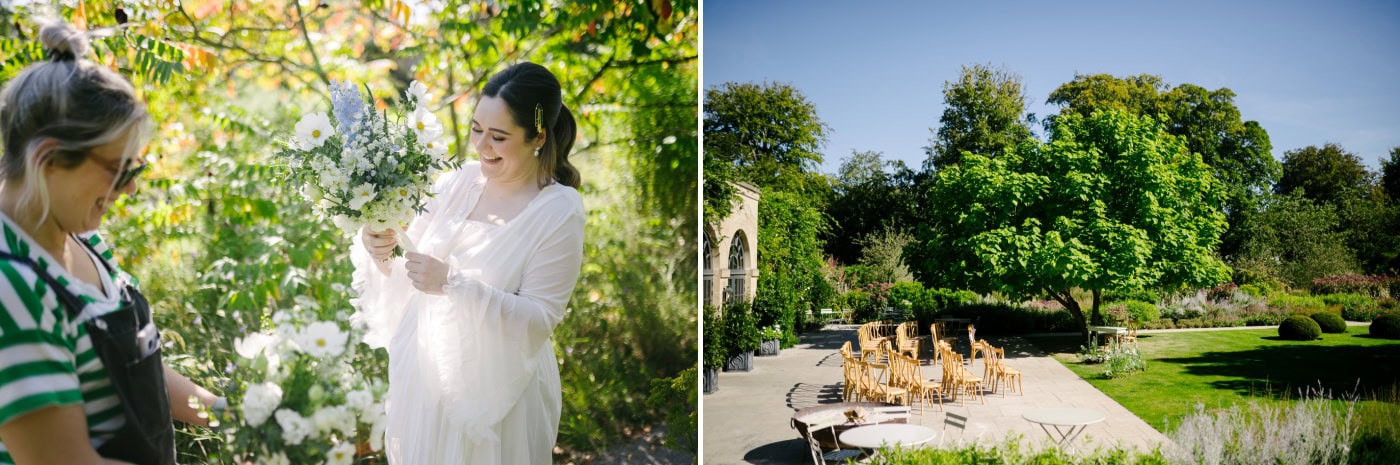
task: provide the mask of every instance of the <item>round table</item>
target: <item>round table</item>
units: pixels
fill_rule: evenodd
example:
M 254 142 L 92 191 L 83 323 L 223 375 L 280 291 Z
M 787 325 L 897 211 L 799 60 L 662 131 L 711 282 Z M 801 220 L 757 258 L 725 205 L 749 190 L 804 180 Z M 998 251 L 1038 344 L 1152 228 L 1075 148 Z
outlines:
M 1024 419 L 1033 423 L 1039 424 L 1049 437 L 1062 449 L 1069 445 L 1072 450 L 1074 440 L 1090 425 L 1104 421 L 1105 413 L 1096 410 L 1084 408 L 1060 407 L 1058 408 L 1043 408 L 1026 411 L 1023 415 Z M 1046 426 L 1052 427 L 1056 433 L 1051 433 L 1051 429 Z M 1058 433 L 1059 439 L 1055 438 Z
M 926 443 L 934 439 L 938 432 L 925 426 L 914 424 L 886 423 L 862 426 L 850 429 L 841 433 L 839 439 L 841 443 L 865 449 L 875 449 L 885 446 L 912 446 Z

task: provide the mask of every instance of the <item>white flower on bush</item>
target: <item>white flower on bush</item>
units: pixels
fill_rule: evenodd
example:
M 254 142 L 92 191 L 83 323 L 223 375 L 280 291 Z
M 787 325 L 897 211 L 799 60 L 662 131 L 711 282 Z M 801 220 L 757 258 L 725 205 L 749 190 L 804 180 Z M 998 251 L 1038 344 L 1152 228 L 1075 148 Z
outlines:
M 281 426 L 283 440 L 289 445 L 298 445 L 312 433 L 314 428 L 310 420 L 303 417 L 294 411 L 286 409 L 278 409 L 274 415 L 280 428 Z
M 320 147 L 335 132 L 328 117 L 325 113 L 315 113 L 307 115 L 295 125 L 296 139 L 298 144 L 305 149 L 312 149 Z
M 314 426 L 316 431 L 323 436 L 332 431 L 340 431 L 348 435 L 354 432 L 356 423 L 355 416 L 349 409 L 344 406 L 335 406 L 320 409 L 312 415 L 311 421 Z
M 374 400 L 373 396 L 370 392 L 363 390 L 355 390 L 346 394 L 346 405 L 355 411 L 362 414 L 370 412 L 370 410 L 374 405 Z
M 318 321 L 308 325 L 296 334 L 295 340 L 302 351 L 317 358 L 334 357 L 338 356 L 344 351 L 348 336 L 345 332 L 341 331 L 338 325 L 334 322 Z
M 409 127 L 414 131 L 420 141 L 437 139 L 441 137 L 443 130 L 441 123 L 433 113 L 423 106 L 419 106 L 411 113 L 408 116 Z
M 377 194 L 373 185 L 369 184 L 362 184 L 352 189 L 351 194 L 351 199 L 348 206 L 354 210 L 359 211 L 363 208 L 365 204 L 373 200 Z
M 355 446 L 347 442 L 343 442 L 332 447 L 327 454 L 327 458 L 326 465 L 350 465 L 353 461 L 355 450 Z
M 431 100 L 431 94 L 429 94 L 426 86 L 420 82 L 415 80 L 410 85 L 408 89 L 411 94 L 415 96 L 415 102 L 417 106 L 422 106 L 428 104 Z
M 291 465 L 290 461 L 283 452 L 276 452 L 278 453 L 265 455 L 258 460 L 259 465 Z
M 250 385 L 245 392 L 243 402 L 243 412 L 245 421 L 247 425 L 255 427 L 264 423 L 280 403 L 283 395 L 282 388 L 274 383 L 264 383 Z
M 443 158 L 447 152 L 447 147 L 445 142 L 440 138 L 434 140 L 420 141 L 423 145 L 423 151 L 437 159 Z
M 264 349 L 275 343 L 277 339 L 275 336 L 261 333 L 255 333 L 236 340 L 235 345 L 236 352 L 242 357 L 246 359 L 254 359 L 264 351 Z

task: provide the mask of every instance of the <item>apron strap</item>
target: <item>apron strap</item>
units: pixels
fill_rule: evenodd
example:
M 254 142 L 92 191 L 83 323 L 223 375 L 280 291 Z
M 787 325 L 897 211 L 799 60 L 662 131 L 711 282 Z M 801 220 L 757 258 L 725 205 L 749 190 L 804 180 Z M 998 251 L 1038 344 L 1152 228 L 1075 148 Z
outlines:
M 12 254 L 8 252 L 0 251 L 0 259 L 7 260 L 19 264 L 25 265 L 32 269 L 39 278 L 46 282 L 56 295 L 59 301 L 65 308 L 70 318 L 76 319 L 86 304 L 60 284 L 55 278 L 42 268 L 30 258 Z

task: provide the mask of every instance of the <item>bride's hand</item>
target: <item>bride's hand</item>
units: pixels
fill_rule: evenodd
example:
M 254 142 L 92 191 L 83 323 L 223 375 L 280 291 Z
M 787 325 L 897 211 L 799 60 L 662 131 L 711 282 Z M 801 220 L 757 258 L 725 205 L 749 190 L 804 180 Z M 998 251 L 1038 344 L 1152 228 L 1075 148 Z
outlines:
M 408 272 L 408 276 L 412 282 L 415 288 L 425 293 L 442 295 L 448 272 L 448 267 L 444 262 L 428 255 L 408 251 L 405 256 L 407 261 L 405 266 Z
M 372 233 L 366 228 L 362 228 L 362 241 L 367 251 L 376 260 L 381 262 L 386 261 L 391 257 L 394 249 L 398 244 L 397 237 L 397 233 L 393 228 L 376 233 Z

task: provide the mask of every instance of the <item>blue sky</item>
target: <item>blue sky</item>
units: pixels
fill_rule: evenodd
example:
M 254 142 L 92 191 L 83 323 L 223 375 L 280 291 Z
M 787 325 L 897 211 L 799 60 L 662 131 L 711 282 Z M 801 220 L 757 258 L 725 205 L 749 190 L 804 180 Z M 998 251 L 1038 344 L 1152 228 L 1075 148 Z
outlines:
M 1332 142 L 1361 157 L 1373 171 L 1392 146 L 1400 146 L 1400 2 L 1392 1 L 1031 1 L 1009 0 L 922 1 L 760 1 L 708 0 L 703 3 L 702 84 L 706 90 L 725 82 L 786 82 L 801 90 L 831 129 L 821 170 L 831 174 L 853 150 L 875 150 L 917 168 L 943 110 L 942 85 L 957 78 L 961 66 L 986 62 L 1021 74 L 1028 99 L 1027 110 L 1043 118 L 1059 110 L 1044 103 L 1050 92 L 1079 73 L 1158 74 L 1169 84 L 1192 83 L 1210 89 L 1230 87 L 1245 120 L 1257 120 L 1270 134 L 1274 159 L 1282 161 L 1285 151 Z

